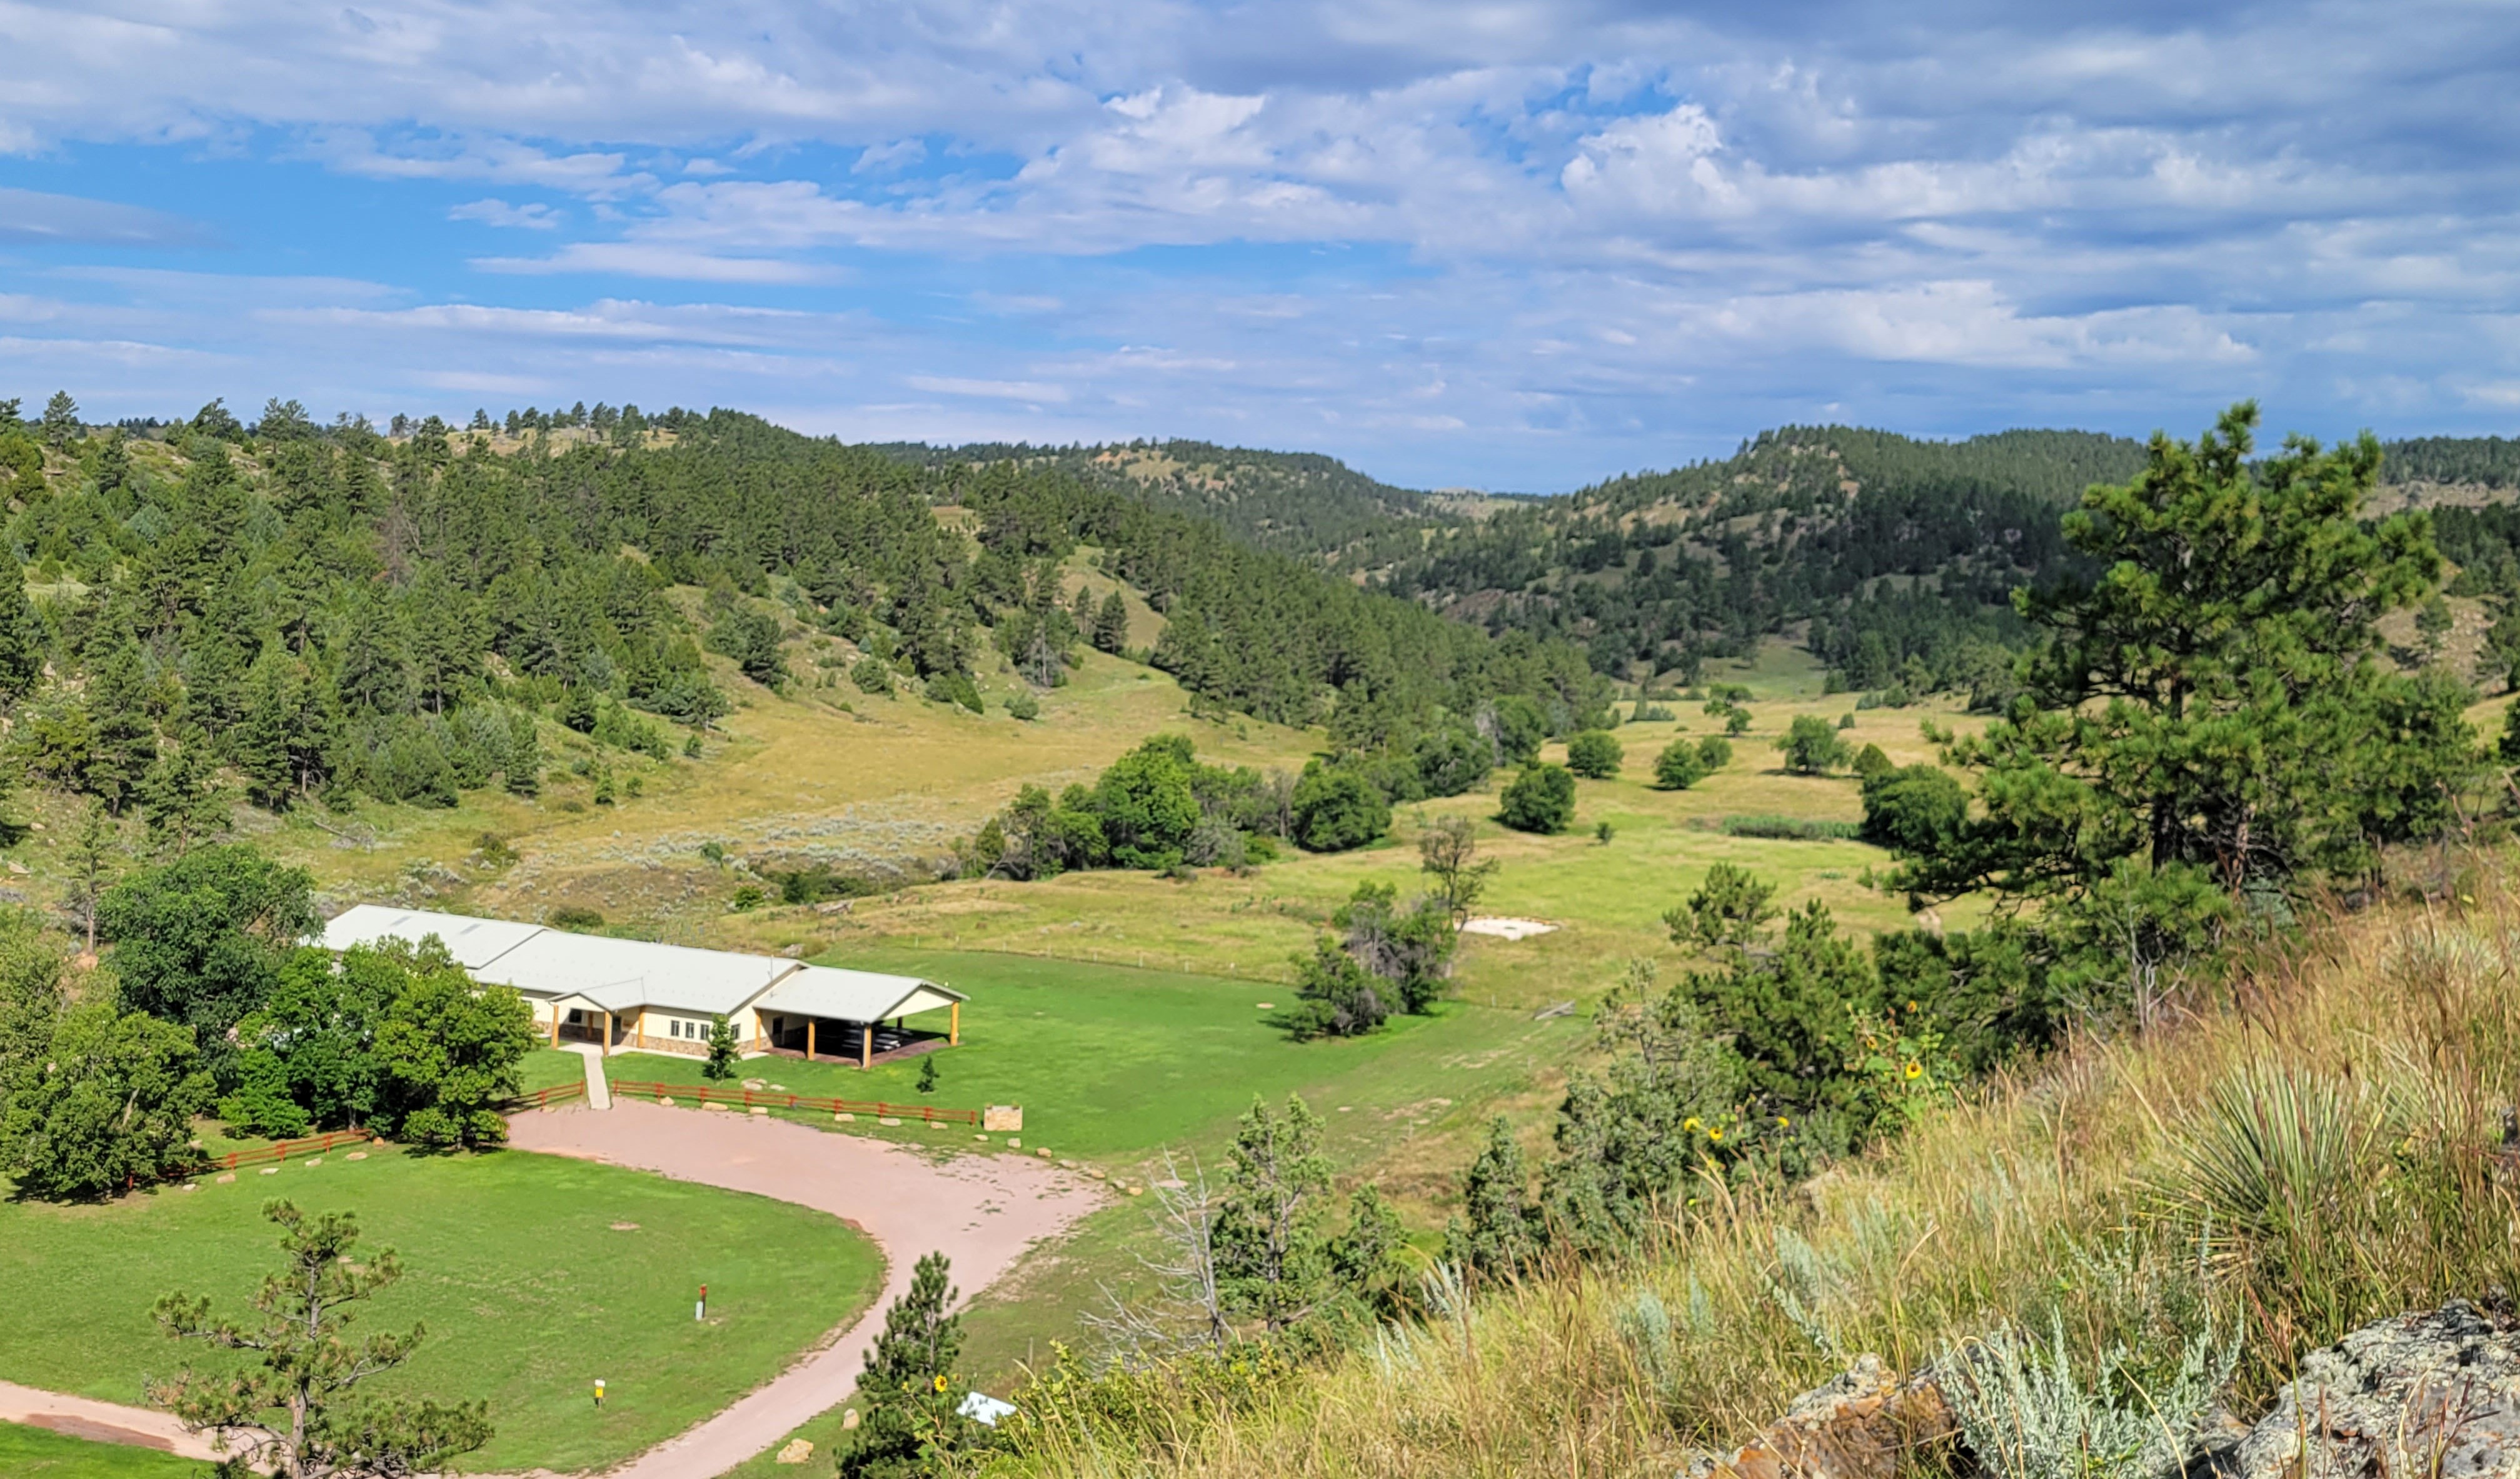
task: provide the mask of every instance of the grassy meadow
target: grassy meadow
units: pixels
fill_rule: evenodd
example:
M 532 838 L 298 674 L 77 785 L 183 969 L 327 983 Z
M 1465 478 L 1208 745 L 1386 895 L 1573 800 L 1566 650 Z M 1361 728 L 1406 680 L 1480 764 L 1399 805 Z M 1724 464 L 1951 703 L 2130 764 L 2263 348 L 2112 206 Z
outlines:
M 252 1288 L 279 1264 L 278 1231 L 259 1215 L 267 1200 L 286 1196 L 309 1212 L 351 1210 L 360 1216 L 364 1248 L 396 1248 L 406 1276 L 361 1316 L 371 1329 L 425 1322 L 430 1333 L 414 1359 L 382 1386 L 449 1399 L 488 1398 L 498 1437 L 464 1465 L 473 1470 L 596 1469 L 647 1448 L 742 1396 L 872 1301 L 883 1272 L 872 1244 L 839 1221 L 793 1205 L 561 1157 L 513 1153 L 435 1158 L 383 1150 L 353 1162 L 341 1152 L 185 1192 L 171 1188 L 90 1206 L 0 1200 L 0 1380 L 137 1404 L 146 1381 L 193 1360 L 214 1366 L 228 1359 L 165 1339 L 149 1315 L 156 1298 L 170 1291 L 208 1295 L 221 1313 L 247 1315 Z M 710 1284 L 710 1322 L 691 1320 L 693 1290 Z M 608 1406 L 596 1413 L 587 1394 L 597 1376 L 608 1381 Z
M 1745 1442 L 1802 1393 L 1867 1351 L 1909 1370 L 2007 1326 L 2061 1334 L 2081 1362 L 2123 1344 L 2137 1352 L 2136 1382 L 2164 1382 L 2190 1340 L 2238 1340 L 2232 1408 L 2257 1412 L 2306 1353 L 2375 1318 L 2520 1286 L 2507 1174 L 2497 1154 L 2503 1107 L 2520 1098 L 2520 1007 L 2508 989 L 2520 893 L 2492 868 L 2472 868 L 2459 890 L 2474 906 L 2396 907 L 2316 924 L 2310 938 L 2239 964 L 2231 979 L 2200 983 L 2173 1024 L 2141 1036 L 2082 1040 L 2033 1070 L 1984 1084 L 1879 1150 L 1770 1201 L 1705 1183 L 1648 1249 L 1625 1263 L 1554 1266 L 1485 1294 L 1472 1312 L 1355 1353 L 1238 1412 L 1185 1412 L 1170 1448 L 1053 1446 L 1003 1471 L 1059 1479 L 1123 1474 L 1207 1479 L 1418 1479 L 1512 1473 L 1670 1474 L 1701 1450 Z
M 0 1473 L 15 1479 L 194 1479 L 205 1467 L 196 1460 L 146 1448 L 99 1442 L 8 1422 L 0 1422 Z

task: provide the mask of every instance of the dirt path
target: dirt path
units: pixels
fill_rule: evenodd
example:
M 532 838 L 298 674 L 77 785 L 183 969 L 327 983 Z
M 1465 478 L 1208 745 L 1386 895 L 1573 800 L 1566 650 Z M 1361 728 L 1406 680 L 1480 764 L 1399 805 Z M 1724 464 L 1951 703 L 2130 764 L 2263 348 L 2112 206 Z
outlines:
M 215 1459 L 208 1437 L 188 1433 L 170 1413 L 0 1382 L 0 1420 L 43 1428 L 83 1439 L 150 1448 L 197 1459 Z
M 776 1443 L 804 1421 L 847 1399 L 889 1302 L 908 1289 L 917 1258 L 937 1249 L 951 1258 L 954 1284 L 968 1300 L 1003 1276 L 1031 1243 L 1063 1231 L 1108 1194 L 1096 1184 L 1044 1163 L 1009 1155 L 965 1155 L 942 1164 L 878 1141 L 743 1114 L 669 1108 L 624 1098 L 607 1112 L 575 1107 L 518 1116 L 512 1123 L 513 1146 L 657 1171 L 674 1178 L 775 1197 L 833 1214 L 865 1231 L 884 1253 L 885 1286 L 866 1315 L 838 1338 L 710 1418 L 608 1472 L 615 1479 L 713 1479 Z

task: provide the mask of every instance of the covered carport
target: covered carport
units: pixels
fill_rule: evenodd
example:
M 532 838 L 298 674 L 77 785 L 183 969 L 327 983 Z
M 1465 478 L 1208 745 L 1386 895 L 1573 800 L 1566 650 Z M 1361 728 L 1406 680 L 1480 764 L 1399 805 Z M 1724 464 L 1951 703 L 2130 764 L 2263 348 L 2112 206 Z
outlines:
M 809 1060 L 853 1058 L 863 1068 L 880 1058 L 959 1043 L 962 994 L 940 984 L 919 978 L 809 965 L 782 977 L 753 1006 L 773 1052 L 796 1053 Z M 940 1010 L 948 1013 L 939 1031 L 936 1025 L 910 1026 L 910 1019 Z

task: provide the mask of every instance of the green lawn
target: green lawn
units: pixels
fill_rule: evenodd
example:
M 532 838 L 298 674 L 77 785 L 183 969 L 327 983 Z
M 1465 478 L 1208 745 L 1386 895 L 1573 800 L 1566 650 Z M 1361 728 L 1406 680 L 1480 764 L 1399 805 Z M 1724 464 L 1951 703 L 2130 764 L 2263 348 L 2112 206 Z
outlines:
M 178 1290 L 208 1295 L 221 1313 L 244 1314 L 253 1285 L 278 1263 L 277 1231 L 258 1215 L 265 1200 L 285 1195 L 310 1211 L 357 1211 L 370 1247 L 397 1248 L 407 1274 L 364 1318 L 372 1327 L 396 1328 L 424 1319 L 431 1331 L 419 1356 L 379 1389 L 489 1400 L 498 1437 L 468 1468 L 589 1470 L 638 1452 L 726 1406 L 871 1302 L 882 1271 L 873 1246 L 835 1218 L 790 1205 L 618 1168 L 522 1152 L 434 1159 L 382 1151 L 356 1163 L 336 1152 L 312 1170 L 300 1162 L 190 1192 L 168 1189 L 93 1207 L 0 1201 L 0 1379 L 135 1404 L 147 1377 L 171 1371 L 187 1354 L 158 1332 L 148 1313 L 158 1294 Z M 692 1321 L 692 1297 L 700 1281 L 710 1285 L 710 1322 Z M 594 1412 L 588 1388 L 598 1376 L 609 1383 L 607 1410 Z
M 192 1479 L 207 1467 L 200 1462 L 151 1449 L 91 1441 L 12 1423 L 0 1422 L 0 1473 L 15 1479 Z
M 1133 1162 L 1166 1145 L 1215 1145 L 1256 1094 L 1276 1100 L 1297 1091 L 1335 1116 L 1327 1097 L 1359 1098 L 1385 1111 L 1430 1092 L 1463 1098 L 1497 1076 L 1510 1077 L 1527 1066 L 1513 1050 L 1532 1037 L 1566 1039 L 1572 1026 L 1448 1003 L 1432 1017 L 1394 1016 L 1387 1030 L 1365 1038 L 1296 1044 L 1269 1026 L 1260 1004 L 1286 1005 L 1292 995 L 1276 984 L 987 953 L 859 949 L 846 953 L 846 965 L 926 976 L 968 992 L 962 1044 L 934 1053 L 941 1081 L 930 1102 L 955 1108 L 1012 1102 L 1024 1107 L 1024 1144 L 1052 1146 L 1061 1155 Z M 895 1061 L 862 1072 L 851 1064 L 753 1058 L 742 1072 L 802 1094 L 918 1103 L 919 1059 Z M 614 1078 L 698 1083 L 695 1062 L 652 1054 L 622 1054 L 608 1060 Z M 1462 1071 L 1463 1056 L 1495 1060 L 1486 1071 Z
M 570 1051 L 539 1048 L 529 1052 L 519 1064 L 523 1090 L 528 1093 L 550 1087 L 583 1082 L 585 1057 Z

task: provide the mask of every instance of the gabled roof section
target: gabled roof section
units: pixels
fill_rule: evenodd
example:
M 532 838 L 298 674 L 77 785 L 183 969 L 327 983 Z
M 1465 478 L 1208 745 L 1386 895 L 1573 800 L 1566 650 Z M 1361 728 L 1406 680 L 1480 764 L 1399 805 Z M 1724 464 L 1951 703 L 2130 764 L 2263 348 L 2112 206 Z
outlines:
M 365 903 L 354 907 L 328 922 L 321 938 L 321 947 L 337 953 L 359 945 L 373 945 L 390 937 L 416 943 L 432 934 L 442 940 L 457 963 L 476 973 L 535 936 L 546 933 L 545 926 Z
M 962 994 L 924 979 L 831 967 L 805 965 L 777 982 L 757 1003 L 758 1009 L 859 1022 L 873 1022 L 948 1007 L 967 1000 Z
M 789 960 L 544 929 L 473 973 L 480 981 L 505 984 L 543 996 L 581 995 L 612 1011 L 645 1007 L 705 1014 L 734 1013 L 776 981 L 804 967 Z

